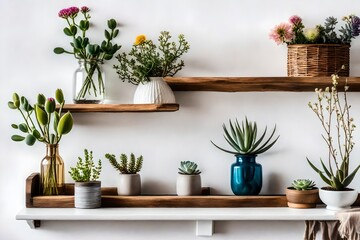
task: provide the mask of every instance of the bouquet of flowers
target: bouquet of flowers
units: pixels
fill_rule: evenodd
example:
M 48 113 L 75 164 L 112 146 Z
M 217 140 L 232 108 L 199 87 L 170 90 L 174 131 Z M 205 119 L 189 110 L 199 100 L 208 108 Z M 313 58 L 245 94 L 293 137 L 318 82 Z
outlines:
M 336 26 L 338 22 L 337 18 L 331 16 L 325 19 L 324 25 L 317 25 L 313 28 L 305 28 L 302 18 L 296 15 L 290 17 L 288 22 L 281 23 L 272 29 L 269 35 L 270 39 L 274 40 L 278 45 L 285 43 L 289 45 L 292 44 L 350 44 L 353 38 L 356 38 L 360 33 L 360 19 L 357 15 L 352 15 L 346 16 L 342 18 L 345 24 L 336 32 Z

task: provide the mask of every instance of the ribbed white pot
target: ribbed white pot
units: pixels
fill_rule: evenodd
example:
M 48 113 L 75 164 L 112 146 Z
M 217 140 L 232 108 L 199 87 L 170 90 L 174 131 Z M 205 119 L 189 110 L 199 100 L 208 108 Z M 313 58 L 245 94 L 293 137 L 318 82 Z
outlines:
M 201 176 L 199 175 L 185 175 L 179 174 L 177 178 L 176 190 L 178 196 L 186 196 L 197 195 L 201 195 L 202 190 L 201 185 Z
M 175 97 L 173 92 L 169 85 L 164 81 L 162 77 L 150 77 L 150 81 L 143 84 L 141 82 L 137 87 L 134 96 L 133 100 L 134 104 L 155 104 L 172 103 L 176 103 Z
M 336 210 L 347 209 L 351 207 L 351 206 L 356 200 L 358 196 L 358 192 L 357 191 L 353 189 L 348 191 L 336 191 L 328 190 L 321 188 L 319 191 L 319 196 L 321 200 L 325 205 L 326 203 L 326 208 L 330 210 Z
M 96 181 L 92 182 L 75 182 L 74 193 L 74 202 L 75 208 L 89 209 L 102 207 L 101 206 L 101 182 L 99 181 Z
M 118 195 L 129 196 L 136 196 L 141 194 L 141 179 L 139 174 L 119 174 L 118 181 L 117 189 Z

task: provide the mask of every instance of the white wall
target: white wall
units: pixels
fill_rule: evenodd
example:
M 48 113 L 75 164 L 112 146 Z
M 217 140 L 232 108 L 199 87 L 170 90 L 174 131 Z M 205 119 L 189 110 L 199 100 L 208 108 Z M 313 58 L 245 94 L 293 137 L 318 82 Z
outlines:
M 196 239 L 193 222 L 44 222 L 41 229 L 30 230 L 25 221 L 15 221 L 15 215 L 25 204 L 25 180 L 28 175 L 39 170 L 39 163 L 45 152 L 45 145 L 38 143 L 32 147 L 10 141 L 10 136 L 15 132 L 10 128 L 11 123 L 20 121 L 20 116 L 6 107 L 14 91 L 33 99 L 40 92 L 51 97 L 56 88 L 63 88 L 69 103 L 71 98 L 72 73 L 78 64 L 71 55 L 54 55 L 52 49 L 57 46 L 68 46 L 69 40 L 62 32 L 65 22 L 56 16 L 61 7 L 88 5 L 92 10 L 92 20 L 96 25 L 90 30 L 93 38 L 101 39 L 106 20 L 115 17 L 121 24 L 121 35 L 116 41 L 124 46 L 122 50 L 129 49 L 136 35 L 142 33 L 155 40 L 161 30 L 169 30 L 174 36 L 183 32 L 191 44 L 190 53 L 185 56 L 186 66 L 178 76 L 286 76 L 286 46 L 278 46 L 268 38 L 268 33 L 273 26 L 288 19 L 292 14 L 300 14 L 308 27 L 321 23 L 330 15 L 340 18 L 351 13 L 359 14 L 360 4 L 358 0 L 309 0 L 299 1 L 277 0 L 269 1 L 251 0 L 175 0 L 171 1 L 157 0 L 48 1 L 42 0 L 23 1 L 17 0 L 0 0 L 0 104 L 2 111 L 0 122 L 1 157 L 0 162 L 0 239 L 9 240 L 32 239 L 134 239 Z M 60 150 L 67 169 L 75 163 L 77 156 L 81 155 L 84 148 L 93 150 L 96 158 L 102 158 L 106 152 L 118 154 L 132 152 L 144 155 L 145 160 L 142 172 L 143 188 L 144 193 L 174 193 L 178 162 L 182 160 L 198 161 L 202 171 L 203 185 L 212 187 L 218 194 L 232 194 L 229 185 L 229 166 L 235 159 L 211 146 L 210 139 L 224 145 L 221 124 L 231 118 L 247 116 L 261 125 L 271 127 L 276 123 L 281 137 L 272 150 L 258 157 L 258 161 L 263 165 L 264 183 L 262 194 L 281 194 L 293 178 L 311 178 L 317 181 L 319 186 L 324 185 L 304 160 L 306 156 L 316 160 L 327 152 L 320 136 L 320 126 L 312 112 L 307 108 L 307 101 L 314 99 L 314 93 L 225 93 L 203 92 L 176 92 L 176 97 L 181 110 L 173 113 L 103 113 L 74 114 L 75 126 L 72 132 L 62 140 Z M 302 239 L 303 222 L 217 222 L 214 239 Z M 106 67 L 109 101 L 130 104 L 135 87 L 120 81 L 111 66 L 116 62 L 112 60 Z M 351 48 L 351 75 L 360 76 L 360 41 L 355 39 Z M 102 175 L 103 186 L 114 186 L 116 173 L 105 160 Z M 349 95 L 356 123 L 360 120 L 359 94 L 353 93 Z M 357 146 L 351 158 L 357 162 L 360 154 Z M 360 181 L 358 176 L 351 187 L 358 188 Z M 360 141 L 358 131 L 355 137 L 356 143 Z M 72 181 L 66 172 L 66 182 Z

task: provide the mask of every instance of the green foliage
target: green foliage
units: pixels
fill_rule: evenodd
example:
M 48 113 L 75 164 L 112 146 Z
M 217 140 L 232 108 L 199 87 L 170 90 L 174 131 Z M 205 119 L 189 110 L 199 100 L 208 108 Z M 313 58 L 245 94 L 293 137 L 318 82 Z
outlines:
M 194 162 L 190 161 L 181 161 L 180 163 L 180 167 L 178 168 L 179 172 L 177 173 L 184 175 L 198 175 L 202 172 L 198 169 L 197 170 L 198 165 Z
M 307 179 L 296 179 L 298 180 L 294 180 L 291 185 L 293 185 L 291 186 L 297 190 L 310 190 L 314 189 L 316 184 L 315 183 L 314 181 Z
M 229 124 L 230 130 L 228 130 L 225 124 L 223 124 L 224 136 L 225 139 L 228 143 L 235 151 L 231 151 L 220 147 L 211 141 L 212 144 L 219 149 L 228 153 L 239 155 L 257 155 L 265 152 L 271 148 L 275 144 L 279 137 L 272 141 L 272 139 L 276 130 L 276 125 L 274 128 L 270 136 L 266 140 L 265 136 L 267 131 L 267 126 L 264 131 L 258 139 L 257 132 L 257 126 L 256 122 L 253 123 L 245 118 L 245 122 L 243 120 L 241 126 L 236 118 L 234 123 L 229 120 Z
M 347 97 L 347 92 L 349 87 L 346 79 L 345 81 L 343 102 L 341 101 L 337 89 L 339 77 L 335 73 L 332 77 L 332 88 L 327 87 L 324 92 L 322 89 L 316 89 L 317 101 L 313 103 L 309 101 L 308 105 L 316 115 L 319 120 L 324 131 L 322 137 L 328 148 L 328 155 L 327 166 L 321 158 L 320 160 L 322 171 L 317 167 L 307 158 L 307 161 L 313 170 L 317 172 L 324 182 L 334 189 L 340 191 L 345 189 L 353 180 L 360 167 L 360 163 L 356 165 L 353 171 L 350 171 L 350 153 L 352 152 L 354 144 L 353 133 L 356 127 L 354 123 L 354 119 L 350 116 L 350 111 L 351 105 L 348 104 Z
M 17 124 L 11 124 L 12 128 L 19 130 L 22 135 L 14 135 L 10 138 L 14 141 L 25 141 L 27 145 L 31 146 L 37 141 L 43 142 L 49 144 L 58 144 L 60 141 L 63 135 L 67 134 L 72 130 L 73 124 L 73 119 L 71 113 L 69 112 L 62 114 L 62 109 L 65 103 L 62 90 L 58 88 L 55 93 L 56 97 L 56 100 L 60 107 L 56 111 L 56 103 L 54 98 L 47 98 L 42 94 L 38 94 L 37 99 L 37 104 L 31 105 L 26 97 L 22 96 L 21 97 L 16 93 L 13 94 L 12 101 L 8 101 L 8 108 L 19 111 L 22 117 L 24 122 Z
M 180 34 L 178 37 L 178 43 L 170 41 L 171 37 L 170 33 L 166 31 L 162 31 L 158 39 L 159 47 L 150 40 L 147 40 L 144 35 L 139 35 L 130 52 L 128 53 L 124 52 L 115 57 L 119 60 L 119 65 L 114 65 L 120 79 L 136 85 L 150 81 L 148 77 L 160 77 L 173 76 L 185 66 L 184 61 L 179 59 L 183 54 L 188 52 L 190 46 L 186 40 L 184 35 Z
M 96 181 L 100 176 L 101 171 L 102 167 L 100 158 L 96 167 L 93 161 L 93 153 L 91 150 L 90 152 L 86 149 L 84 149 L 84 154 L 85 160 L 84 160 L 80 157 L 78 157 L 78 161 L 75 167 L 70 167 L 70 169 L 69 173 L 74 181 L 81 182 L 85 182 Z
M 143 157 L 142 155 L 136 159 L 135 160 L 135 155 L 131 152 L 130 157 L 129 161 L 127 155 L 123 154 L 120 155 L 120 159 L 119 163 L 116 159 L 115 155 L 107 153 L 105 156 L 109 161 L 112 166 L 118 171 L 123 174 L 135 174 L 137 173 L 141 170 L 143 162 Z

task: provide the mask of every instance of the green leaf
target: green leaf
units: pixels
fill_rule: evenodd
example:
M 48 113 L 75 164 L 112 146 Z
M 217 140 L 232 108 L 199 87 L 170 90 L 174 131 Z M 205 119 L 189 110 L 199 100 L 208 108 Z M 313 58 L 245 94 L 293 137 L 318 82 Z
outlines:
M 53 123 L 54 131 L 57 131 L 58 125 L 60 118 L 60 117 L 59 113 L 55 111 L 54 114 L 54 119 Z
M 18 129 L 18 125 L 14 124 L 11 124 L 11 127 L 15 129 Z
M 360 167 L 360 164 L 355 170 L 344 179 L 343 183 L 344 187 L 347 187 L 352 181 L 358 171 Z
M 34 129 L 33 128 L 32 134 L 35 138 L 40 140 L 41 136 L 38 130 Z
M 117 24 L 116 20 L 115 19 L 111 19 L 107 21 L 108 27 L 112 30 L 116 28 Z
M 79 38 L 75 38 L 73 41 L 75 48 L 81 49 L 82 47 L 82 41 L 81 37 L 77 37 Z
M 55 49 L 53 50 L 55 54 L 61 54 L 65 52 L 64 48 L 60 47 L 55 47 L 57 48 L 53 48 Z
M 77 27 L 75 25 L 71 25 L 70 27 L 70 31 L 73 37 L 74 36 L 77 34 Z
M 24 123 L 23 123 L 19 125 L 19 130 L 23 132 L 23 133 L 27 133 L 28 132 L 28 128 L 26 124 Z
M 104 31 L 105 35 L 105 38 L 109 40 L 111 40 L 111 36 L 109 32 L 106 30 Z
M 55 98 L 58 103 L 61 104 L 64 102 L 64 97 L 63 93 L 61 89 L 57 89 L 55 93 Z
M 225 152 L 236 155 L 237 154 L 239 153 L 231 151 L 230 151 L 222 148 L 218 146 L 213 142 L 211 141 L 212 144 L 219 149 Z
M 104 59 L 107 60 L 111 60 L 113 56 L 112 54 L 104 54 Z
M 44 126 L 48 124 L 48 116 L 46 112 L 37 105 L 36 105 L 35 109 L 36 117 L 39 123 Z
M 26 144 L 30 146 L 34 145 L 34 144 L 36 141 L 36 139 L 33 135 L 29 134 L 28 134 L 25 140 Z
M 64 33 L 68 36 L 73 36 L 71 30 L 68 28 L 66 26 L 63 30 Z
M 14 141 L 15 141 L 19 142 L 24 140 L 25 138 L 25 137 L 18 135 L 14 135 L 10 138 Z
M 112 37 L 116 38 L 118 36 L 119 32 L 119 30 L 117 29 L 115 30 L 113 35 L 115 35 Z
M 57 128 L 57 133 L 60 135 L 64 135 L 70 132 L 73 126 L 73 120 L 72 116 L 70 112 L 68 112 L 62 116 L 59 121 Z
M 13 102 L 9 101 L 8 103 L 8 107 L 11 109 L 17 109 L 17 108 Z
M 330 179 L 332 175 L 328 169 L 323 162 L 322 159 L 320 159 L 321 163 L 326 175 L 327 175 Z

